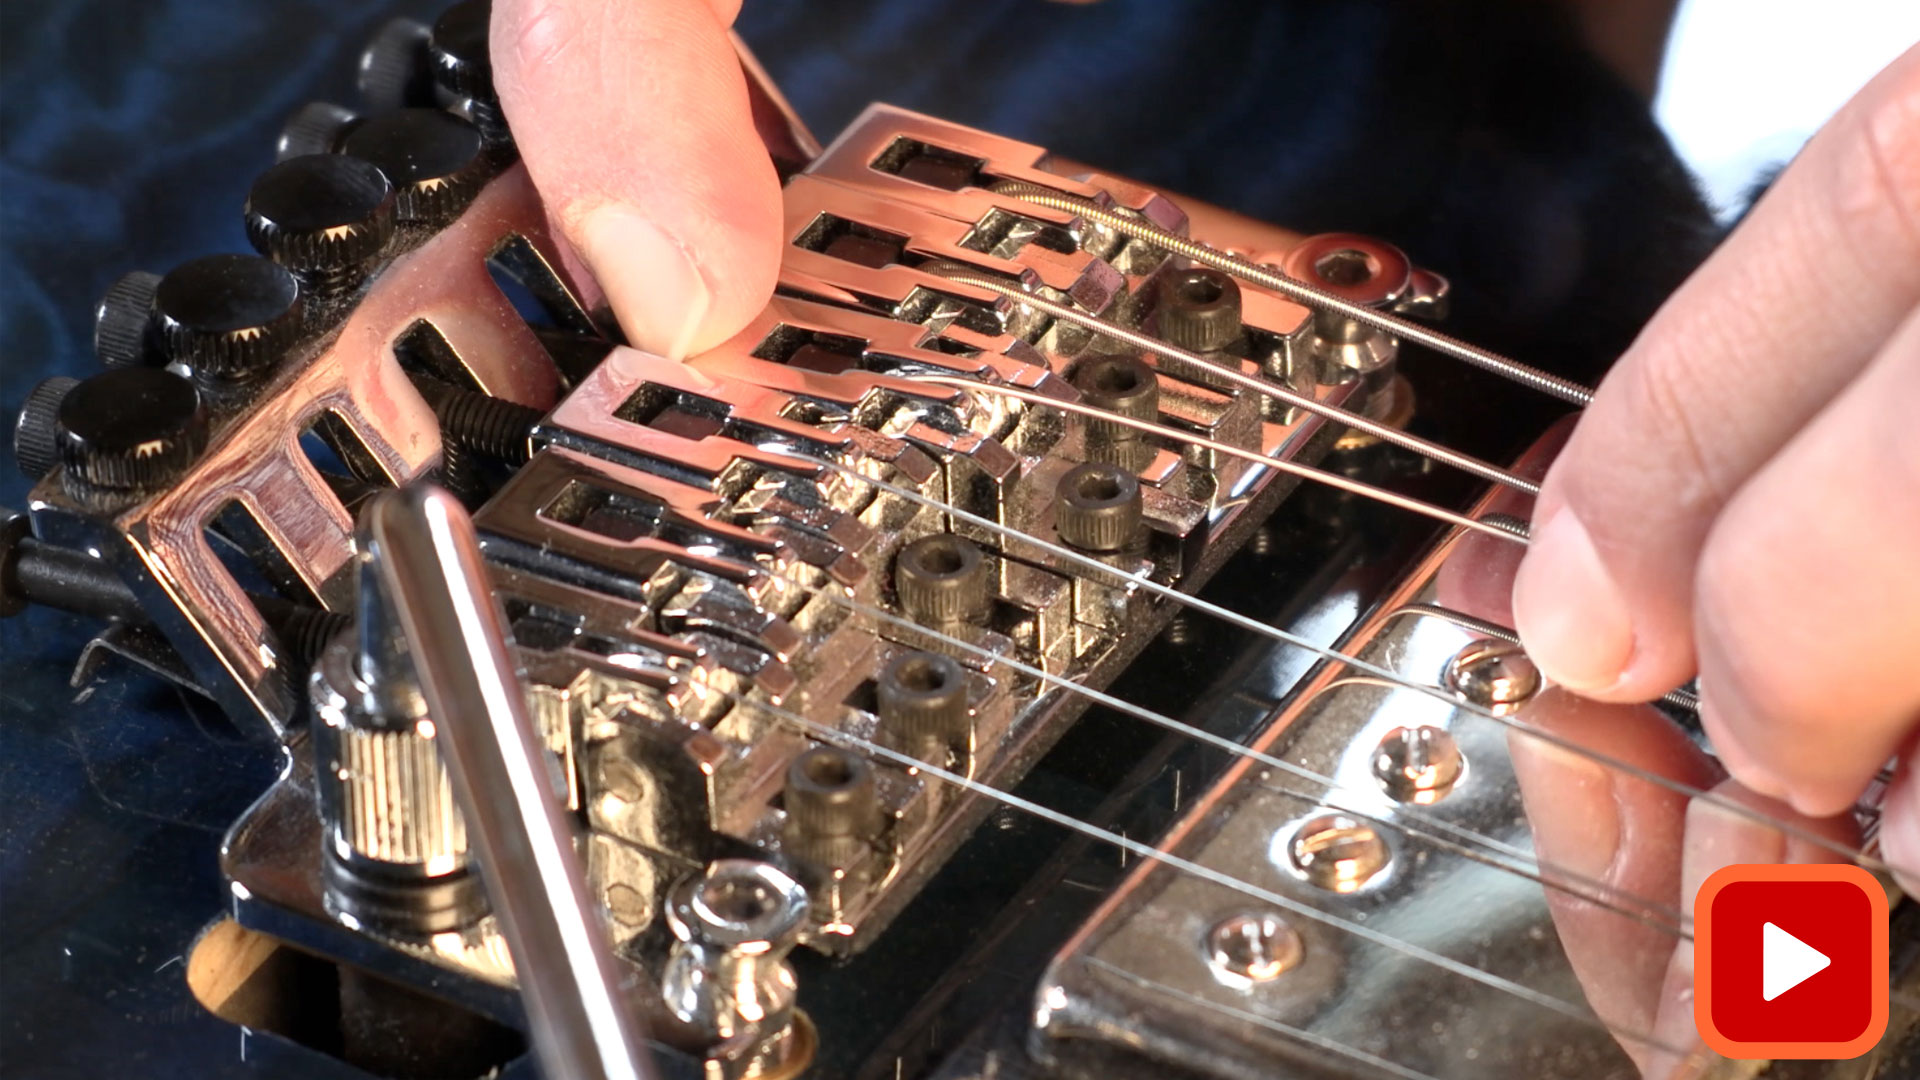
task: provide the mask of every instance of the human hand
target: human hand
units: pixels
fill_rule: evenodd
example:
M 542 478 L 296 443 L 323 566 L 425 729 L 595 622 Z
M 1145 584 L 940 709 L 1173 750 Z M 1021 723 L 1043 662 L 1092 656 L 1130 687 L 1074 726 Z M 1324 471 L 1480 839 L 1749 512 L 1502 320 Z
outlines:
M 597 281 L 631 344 L 676 359 L 723 341 L 758 314 L 773 290 L 779 262 L 781 208 L 778 178 L 752 121 L 744 75 L 727 34 L 740 0 L 495 0 L 489 29 L 495 85 L 523 160 L 570 261 Z
M 1553 682 L 1608 703 L 1649 701 L 1699 671 L 1704 727 L 1723 763 L 1743 786 L 1822 818 L 1847 809 L 1890 757 L 1913 758 L 1920 713 L 1920 424 L 1911 416 L 1920 404 L 1920 47 L 1881 72 L 1808 146 L 1715 255 L 1668 301 L 1605 381 L 1548 476 L 1534 515 L 1534 538 L 1513 590 L 1513 617 L 1530 655 Z M 1920 779 L 1908 759 L 1887 795 L 1881 839 L 1890 862 L 1920 868 Z

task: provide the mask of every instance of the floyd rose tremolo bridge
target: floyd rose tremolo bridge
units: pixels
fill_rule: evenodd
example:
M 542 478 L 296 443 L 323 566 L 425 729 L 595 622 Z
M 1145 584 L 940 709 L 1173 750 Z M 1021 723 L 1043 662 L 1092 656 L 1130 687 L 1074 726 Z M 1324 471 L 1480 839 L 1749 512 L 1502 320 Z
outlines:
M 216 255 L 116 283 L 97 315 L 102 374 L 42 383 L 20 420 L 20 462 L 40 476 L 28 511 L 5 522 L 7 595 L 112 618 L 83 669 L 114 653 L 212 698 L 240 728 L 289 750 L 288 771 L 234 826 L 222 851 L 234 907 L 201 947 L 266 937 L 533 1032 L 547 1070 L 580 1068 L 554 1046 L 650 1032 L 667 1074 L 737 1077 L 852 1071 L 811 1018 L 836 1007 L 796 972 L 796 948 L 841 959 L 896 935 L 974 933 L 901 919 L 989 816 L 1028 815 L 1118 854 L 1123 873 L 1027 985 L 1022 1026 L 913 1063 L 924 1075 L 1283 1075 L 1591 1077 L 1719 1067 L 1655 1009 L 1622 1009 L 1570 928 L 1665 955 L 1686 947 L 1679 891 L 1628 885 L 1535 846 L 1523 756 L 1545 747 L 1680 800 L 1716 800 L 1524 718 L 1547 689 L 1500 625 L 1447 605 L 1441 564 L 1453 555 L 1495 560 L 1526 543 L 1525 526 L 1493 508 L 1534 482 L 1417 434 L 1399 349 L 1417 344 L 1578 405 L 1586 389 L 1438 333 L 1448 283 L 1385 242 L 1347 233 L 1274 242 L 1212 211 L 1204 229 L 1166 192 L 1055 161 L 1040 147 L 877 105 L 822 150 L 759 83 L 757 110 L 784 180 L 785 250 L 777 294 L 739 335 L 681 363 L 624 346 L 588 283 L 569 280 L 485 76 L 484 6 L 460 4 L 431 28 L 395 23 L 369 53 L 369 110 L 304 109 L 246 202 L 254 255 Z M 1195 594 L 1312 491 L 1394 507 L 1412 533 L 1445 527 L 1361 602 L 1309 576 L 1286 604 L 1313 619 L 1270 623 Z M 1019 784 L 1091 704 L 1218 752 L 1228 763 L 1184 793 L 1160 834 L 1129 834 L 1038 801 Z M 1214 620 L 1278 653 L 1263 706 L 1232 737 L 1119 698 L 1110 688 L 1172 621 Z M 1352 462 L 1369 445 L 1485 485 L 1462 509 L 1391 490 Z M 512 840 L 531 828 L 578 891 L 529 899 Z M 600 1030 L 517 996 L 611 1000 L 618 982 L 636 1024 Z M 475 813 L 519 761 L 552 773 L 523 816 Z M 524 757 L 489 757 L 476 713 L 522 723 Z M 543 955 L 530 943 L 569 927 L 601 937 L 599 959 Z M 1310 519 L 1323 533 L 1356 527 L 1337 514 Z

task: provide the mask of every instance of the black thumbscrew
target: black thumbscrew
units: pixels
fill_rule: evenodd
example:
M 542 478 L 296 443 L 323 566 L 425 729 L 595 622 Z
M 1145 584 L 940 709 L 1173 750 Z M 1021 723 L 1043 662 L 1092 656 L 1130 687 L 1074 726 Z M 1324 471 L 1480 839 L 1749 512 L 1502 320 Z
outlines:
M 255 249 L 292 271 L 311 295 L 335 297 L 351 291 L 365 278 L 369 262 L 381 254 L 394 233 L 396 200 L 392 185 L 376 166 L 358 158 L 332 154 L 314 154 L 289 159 L 268 169 L 253 183 L 245 207 L 247 233 Z
M 441 109 L 408 108 L 383 113 L 362 123 L 341 144 L 340 151 L 375 165 L 396 189 L 397 216 L 401 222 L 438 226 L 456 219 L 493 171 L 477 127 Z
M 908 615 L 924 624 L 977 621 L 989 613 L 992 598 L 988 564 L 978 546 L 965 538 L 949 534 L 933 534 L 902 547 L 894 563 L 894 584 L 899 603 Z
M 76 498 L 95 493 L 141 493 L 159 489 L 189 467 L 206 444 L 207 424 L 193 383 L 166 369 L 146 367 L 117 368 L 82 380 L 63 395 L 58 410 L 59 451 L 69 491 Z
M 278 363 L 297 339 L 301 325 L 303 302 L 299 285 L 290 272 L 274 262 L 252 255 L 225 254 L 201 257 L 173 269 L 158 282 L 152 304 L 154 330 L 168 359 L 187 365 L 196 376 L 219 380 L 238 380 L 262 375 Z
M 945 751 L 966 740 L 972 725 L 965 671 L 953 658 L 934 652 L 913 652 L 899 655 L 883 669 L 876 681 L 878 715 L 882 725 L 916 755 L 927 755 L 930 764 L 945 767 Z
M 316 101 L 307 103 L 294 112 L 283 125 L 276 144 L 276 163 L 305 155 L 337 152 L 345 138 L 362 122 L 362 118 L 351 110 L 333 103 Z
M 489 46 L 490 3 L 486 0 L 465 0 L 447 9 L 433 24 L 429 45 L 435 80 L 440 86 L 456 97 L 466 101 L 468 113 L 491 145 L 509 144 L 511 140 L 493 85 Z
M 63 375 L 44 379 L 30 391 L 17 418 L 14 431 L 14 446 L 17 465 L 24 475 L 35 481 L 42 479 L 60 460 L 60 434 L 58 424 L 58 412 L 63 399 L 80 381 Z
M 1211 268 L 1196 268 L 1164 274 L 1160 283 L 1158 322 L 1160 333 L 1168 342 L 1190 351 L 1204 353 L 1225 350 L 1237 342 L 1242 335 L 1241 298 L 1238 284 L 1231 276 Z
M 859 757 L 839 747 L 816 746 L 796 757 L 788 767 L 784 792 L 784 807 L 788 816 L 788 834 L 795 839 L 821 847 L 829 847 L 818 842 L 841 838 L 863 840 L 879 826 L 879 807 L 873 770 Z
M 1113 552 L 1125 549 L 1137 532 L 1143 517 L 1142 494 L 1137 476 L 1125 469 L 1109 463 L 1088 463 L 1076 466 L 1061 477 L 1056 492 L 1056 528 L 1061 540 L 1072 547 L 1091 552 Z
M 117 279 L 102 296 L 95 309 L 94 346 L 96 356 L 106 368 L 147 364 L 155 355 L 152 327 L 152 309 L 160 275 L 145 271 L 132 271 Z
M 377 112 L 406 107 L 431 106 L 435 103 L 435 81 L 429 50 L 429 28 L 416 20 L 402 17 L 388 21 L 369 41 L 359 60 L 357 86 L 362 100 L 368 108 Z
M 1159 389 L 1157 373 L 1136 355 L 1112 353 L 1095 355 L 1082 359 L 1073 370 L 1070 381 L 1080 393 L 1083 404 L 1135 420 L 1156 424 L 1159 419 Z M 1089 417 L 1084 421 L 1089 434 L 1115 442 L 1139 440 L 1143 434 L 1139 429 L 1104 419 Z

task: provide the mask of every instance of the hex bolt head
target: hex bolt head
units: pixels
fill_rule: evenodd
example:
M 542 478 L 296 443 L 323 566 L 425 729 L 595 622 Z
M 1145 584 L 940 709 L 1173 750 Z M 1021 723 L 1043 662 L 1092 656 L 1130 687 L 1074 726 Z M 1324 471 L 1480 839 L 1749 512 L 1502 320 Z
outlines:
M 360 57 L 356 81 L 361 98 L 368 108 L 377 111 L 435 104 L 434 70 L 429 51 L 430 28 L 416 20 L 400 16 L 383 25 L 368 42 Z
M 1249 913 L 1231 915 L 1218 921 L 1208 931 L 1205 948 L 1210 966 L 1221 980 L 1237 987 L 1269 981 L 1298 966 L 1304 956 L 1304 945 L 1299 934 L 1275 913 Z
M 299 284 L 287 269 L 262 257 L 227 254 L 197 258 L 170 271 L 157 285 L 153 301 L 154 327 L 168 358 L 186 365 L 196 374 L 231 380 L 260 375 L 280 361 L 299 335 L 304 305 Z
M 338 152 L 343 141 L 361 122 L 359 115 L 344 107 L 332 103 L 315 101 L 301 106 L 284 123 L 275 145 L 275 161 L 280 162 L 306 155 Z
M 1137 535 L 1142 519 L 1142 495 L 1138 477 L 1115 464 L 1087 463 L 1076 466 L 1063 475 L 1056 490 L 1056 528 L 1061 540 L 1072 547 L 1091 552 L 1111 552 L 1123 550 Z
M 491 159 L 486 156 L 481 133 L 471 123 L 440 109 L 409 108 L 387 112 L 363 122 L 344 139 L 340 151 L 375 165 L 396 189 L 396 213 L 401 222 L 438 226 L 456 219 L 491 174 Z
M 784 792 L 784 804 L 792 831 L 810 840 L 837 837 L 867 838 L 877 827 L 879 812 L 873 771 L 866 761 L 843 748 L 817 745 L 794 758 L 788 767 Z
M 1442 674 L 1443 683 L 1466 701 L 1487 709 L 1498 715 L 1506 715 L 1518 710 L 1542 688 L 1543 680 L 1538 669 L 1518 644 L 1493 639 L 1485 639 L 1468 644 L 1449 660 Z
M 63 375 L 44 379 L 30 391 L 22 407 L 15 424 L 13 442 L 18 467 L 29 479 L 37 481 L 47 475 L 60 460 L 61 435 L 58 418 L 60 404 L 65 397 L 80 381 Z
M 155 351 L 152 332 L 154 298 L 161 276 L 147 271 L 132 271 L 117 279 L 104 293 L 95 308 L 94 347 L 96 356 L 105 367 L 121 367 L 148 363 Z
M 879 716 L 882 726 L 915 752 L 935 754 L 967 738 L 971 725 L 966 671 L 950 657 L 938 653 L 921 651 L 899 655 L 883 668 L 876 682 Z M 944 768 L 945 760 L 934 760 L 929 763 Z
M 1136 420 L 1157 423 L 1159 418 L 1159 386 L 1157 373 L 1136 355 L 1112 353 L 1094 355 L 1081 360 L 1074 369 L 1070 381 L 1079 392 L 1083 404 Z M 1116 442 L 1139 440 L 1145 434 L 1138 429 L 1088 416 L 1085 420 L 1088 435 Z
M 1203 353 L 1223 350 L 1234 344 L 1242 335 L 1241 298 L 1238 283 L 1229 275 L 1210 268 L 1196 268 L 1164 274 L 1159 281 L 1158 325 L 1161 336 L 1170 343 L 1190 351 Z
M 1372 824 L 1345 814 L 1330 813 L 1316 816 L 1302 823 L 1292 834 L 1286 845 L 1287 858 L 1293 869 L 1313 885 L 1337 893 L 1352 893 L 1376 878 L 1389 864 L 1391 850 Z
M 134 367 L 113 370 L 85 379 L 64 395 L 58 410 L 61 459 L 66 468 L 65 475 L 77 495 L 95 491 L 142 493 L 164 486 L 188 467 L 204 447 L 207 435 L 206 420 L 193 384 L 175 373 L 160 368 Z
M 282 161 L 255 179 L 245 207 L 248 237 L 258 251 L 294 272 L 310 291 L 329 296 L 352 290 L 364 277 L 365 264 L 384 250 L 396 229 L 396 198 L 392 185 L 377 166 L 355 157 L 333 154 L 311 154 Z
M 1411 727 L 1396 727 L 1384 735 L 1375 752 L 1372 768 L 1375 778 L 1389 796 L 1399 802 L 1429 805 L 1445 797 L 1455 786 L 1465 771 L 1466 763 L 1452 734 L 1443 728 L 1423 725 Z
M 901 606 L 909 616 L 925 624 L 977 621 L 987 615 L 991 602 L 989 568 L 983 554 L 975 543 L 953 534 L 935 534 L 915 541 L 903 547 L 894 560 L 894 585 Z

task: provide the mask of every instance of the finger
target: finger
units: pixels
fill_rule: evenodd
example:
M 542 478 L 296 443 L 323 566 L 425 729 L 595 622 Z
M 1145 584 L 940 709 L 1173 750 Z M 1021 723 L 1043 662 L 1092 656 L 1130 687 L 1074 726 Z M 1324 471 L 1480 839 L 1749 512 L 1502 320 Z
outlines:
M 1920 47 L 1891 64 L 1816 137 L 1732 236 L 1664 306 L 1606 380 L 1548 479 L 1535 514 L 1535 540 L 1515 584 L 1515 616 L 1530 653 L 1555 682 L 1607 700 L 1648 700 L 1684 681 L 1694 668 L 1690 601 L 1695 563 L 1711 522 L 1728 497 L 1856 374 L 1920 297 Z
M 1651 707 L 1597 703 L 1551 687 L 1518 714 L 1523 724 L 1571 743 L 1573 747 L 1517 731 L 1508 738 L 1516 778 L 1547 889 L 1546 900 L 1565 953 L 1592 1009 L 1619 1037 L 1622 1047 L 1644 1067 L 1652 1051 L 1646 1036 L 1653 1034 L 1663 979 L 1672 955 L 1680 905 L 1681 849 L 1688 802 L 1685 792 L 1596 760 L 1594 753 L 1692 789 L 1712 784 L 1721 778 L 1708 759 L 1673 723 Z
M 1850 806 L 1874 774 L 1893 757 L 1920 715 L 1920 504 L 1920 428 L 1913 415 L 1920 398 L 1920 312 L 1915 313 L 1865 372 L 1732 499 L 1714 526 L 1701 556 L 1696 594 L 1703 724 L 1732 774 L 1756 790 L 1786 797 L 1801 811 L 1816 815 L 1834 814 Z
M 1514 577 L 1524 549 L 1510 541 L 1476 532 L 1463 534 L 1439 570 L 1436 581 L 1437 601 L 1442 605 L 1506 627 L 1514 625 L 1511 604 Z M 1573 430 L 1571 417 L 1555 423 L 1530 446 L 1511 467 L 1512 473 L 1539 482 Z M 1495 491 L 1479 514 L 1504 514 L 1524 521 L 1532 511 L 1533 498 L 1522 492 L 1503 487 Z
M 738 2 L 690 0 L 497 0 L 491 25 L 497 89 L 525 163 L 559 231 L 589 266 L 632 344 L 674 358 L 708 347 L 737 331 L 761 309 L 774 287 L 780 244 L 780 194 L 774 168 L 754 133 L 744 79 L 725 30 Z
M 1920 893 L 1920 770 L 1914 757 L 1920 753 L 1920 736 L 1908 744 L 1896 776 L 1882 803 L 1879 838 L 1883 854 L 1902 887 L 1911 895 Z
M 1846 861 L 1837 849 L 1857 846 L 1858 832 L 1849 816 L 1810 819 L 1731 780 L 1712 789 L 1713 799 L 1693 799 L 1687 807 L 1680 890 L 1681 908 L 1690 918 L 1698 891 L 1709 875 L 1727 866 L 1742 863 L 1825 863 Z M 1648 1079 L 1701 1076 L 1712 1055 L 1702 1047 L 1693 1018 L 1694 950 L 1691 940 L 1677 943 L 1663 986 L 1654 1032 L 1661 1045 L 1692 1050 L 1681 1055 L 1657 1054 L 1644 1072 Z M 1796 827 L 1793 833 L 1765 822 L 1779 822 Z M 1737 813 L 1728 804 L 1747 808 L 1754 814 Z M 1808 836 L 1826 839 L 1825 845 Z

